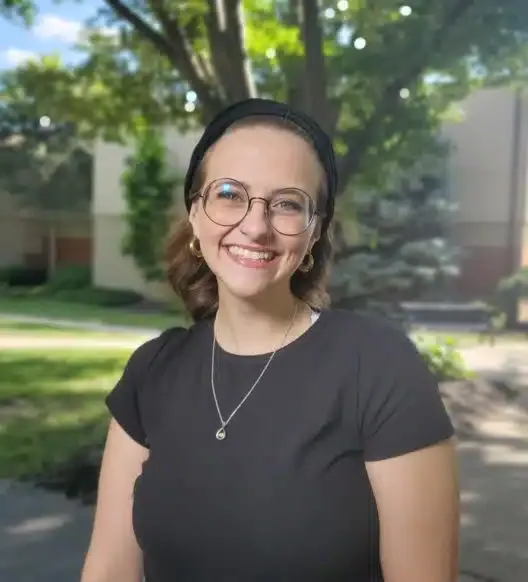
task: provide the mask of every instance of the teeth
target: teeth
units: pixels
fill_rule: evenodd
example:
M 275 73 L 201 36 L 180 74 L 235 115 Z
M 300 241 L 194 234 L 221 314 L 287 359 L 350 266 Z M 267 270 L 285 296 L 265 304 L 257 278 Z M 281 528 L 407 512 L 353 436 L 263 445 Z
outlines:
M 228 251 L 234 255 L 253 260 L 269 260 L 273 259 L 273 253 L 269 252 L 261 252 L 251 251 L 247 249 L 235 246 L 230 246 Z

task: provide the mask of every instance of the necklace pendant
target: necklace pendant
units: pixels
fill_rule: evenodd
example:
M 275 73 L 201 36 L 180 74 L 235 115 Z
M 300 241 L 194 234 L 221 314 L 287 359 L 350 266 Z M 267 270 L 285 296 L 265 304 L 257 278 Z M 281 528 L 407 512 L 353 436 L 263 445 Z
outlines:
M 224 427 L 221 427 L 216 433 L 216 438 L 221 441 L 225 439 L 226 437 L 226 432 Z

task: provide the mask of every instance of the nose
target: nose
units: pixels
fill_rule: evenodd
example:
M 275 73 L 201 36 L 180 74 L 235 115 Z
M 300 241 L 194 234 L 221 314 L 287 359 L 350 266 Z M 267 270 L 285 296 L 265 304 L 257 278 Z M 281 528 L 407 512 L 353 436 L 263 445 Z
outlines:
M 267 216 L 266 201 L 262 199 L 255 199 L 255 198 L 250 201 L 250 206 L 248 212 L 240 225 L 240 230 L 245 234 L 250 236 L 255 239 L 269 234 L 270 227 Z

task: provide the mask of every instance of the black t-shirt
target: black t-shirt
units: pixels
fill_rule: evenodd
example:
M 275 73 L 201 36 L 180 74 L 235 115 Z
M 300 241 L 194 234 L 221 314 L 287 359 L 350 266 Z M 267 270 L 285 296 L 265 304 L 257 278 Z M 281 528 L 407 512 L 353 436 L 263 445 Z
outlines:
M 279 351 L 254 391 L 227 427 L 227 438 L 221 442 L 214 436 L 220 424 L 211 389 L 212 321 L 201 322 L 188 329 L 172 328 L 137 349 L 107 401 L 111 414 L 131 437 L 151 451 L 135 484 L 133 516 L 134 530 L 144 556 L 146 582 L 254 582 L 382 582 L 379 552 L 379 522 L 364 462 L 402 455 L 449 438 L 454 432 L 435 382 L 411 341 L 403 333 L 380 321 L 346 311 L 327 310 L 302 336 Z M 244 356 L 229 354 L 216 346 L 215 384 L 222 416 L 226 419 L 255 381 L 270 355 Z

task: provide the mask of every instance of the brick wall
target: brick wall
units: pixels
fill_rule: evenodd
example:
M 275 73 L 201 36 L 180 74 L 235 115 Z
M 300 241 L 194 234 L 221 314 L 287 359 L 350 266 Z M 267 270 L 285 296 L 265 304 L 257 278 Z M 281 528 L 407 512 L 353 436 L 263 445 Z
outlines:
M 462 273 L 457 285 L 458 290 L 461 296 L 465 298 L 472 299 L 478 297 L 484 298 L 494 291 L 499 281 L 510 274 L 508 271 L 509 259 L 509 249 L 504 247 L 482 246 L 467 246 L 463 248 L 466 255 L 462 263 Z

